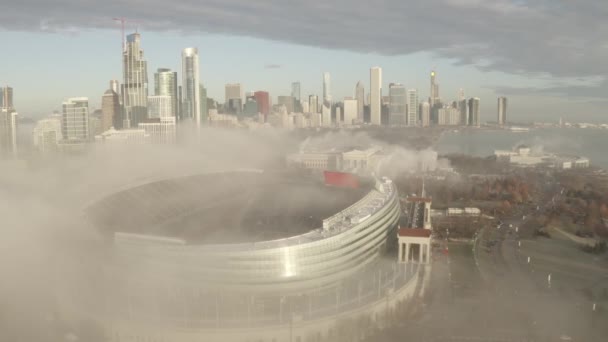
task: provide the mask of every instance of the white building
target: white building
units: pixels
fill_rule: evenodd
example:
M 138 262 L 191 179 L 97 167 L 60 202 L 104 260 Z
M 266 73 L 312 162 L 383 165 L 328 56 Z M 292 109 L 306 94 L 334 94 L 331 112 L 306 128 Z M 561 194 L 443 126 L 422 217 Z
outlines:
M 429 102 L 423 102 L 421 105 L 421 113 L 422 125 L 423 127 L 427 127 L 430 126 L 430 106 Z
M 321 171 L 328 170 L 342 170 L 342 153 L 326 152 L 308 152 L 306 153 L 298 153 L 287 156 L 287 164 L 290 166 L 302 167 L 303 168 Z
M 378 147 L 372 147 L 364 150 L 353 150 L 342 153 L 343 167 L 344 170 L 353 172 L 354 173 L 369 173 L 374 171 L 377 165 L 378 156 L 382 149 Z
M 99 143 L 110 144 L 119 144 L 134 145 L 145 144 L 148 140 L 149 137 L 144 129 L 131 129 L 117 130 L 111 127 L 111 129 L 95 137 L 95 141 Z
M 48 152 L 57 151 L 59 142 L 63 139 L 61 128 L 61 120 L 58 118 L 49 118 L 47 119 L 39 120 L 36 125 L 33 131 L 33 142 L 35 147 L 41 152 Z
M 323 102 L 326 103 L 330 103 L 332 102 L 331 89 L 331 78 L 329 73 L 324 71 L 323 76 Z
M 62 135 L 65 140 L 80 141 L 85 141 L 89 140 L 89 109 L 88 98 L 84 97 L 80 97 L 78 98 L 71 98 L 64 102 L 63 101 L 62 124 Z
M 200 97 L 200 90 L 199 57 L 197 48 L 185 48 L 182 52 L 182 99 L 181 118 L 194 121 L 197 127 L 200 127 L 202 123 Z
M 8 107 L 0 109 L 0 157 L 2 154 L 16 156 L 17 154 L 17 137 L 18 113 L 11 108 Z
M 325 127 L 331 127 L 332 125 L 331 112 L 331 107 L 324 103 L 322 106 L 322 126 Z
M 345 99 L 344 102 L 344 123 L 347 127 L 348 126 L 352 125 L 358 122 L 358 101 L 355 99 Z
M 138 128 L 144 130 L 146 136 L 148 136 L 151 143 L 164 144 L 172 144 L 176 142 L 176 117 L 162 117 L 156 122 L 151 122 L 139 123 Z
M 153 96 L 148 96 L 148 119 L 156 119 L 172 117 L 173 110 L 172 107 L 172 100 L 171 96 L 159 95 Z
M 379 67 L 372 67 L 370 70 L 370 116 L 371 124 L 376 125 L 381 125 L 381 117 L 382 95 L 382 69 Z
M 418 98 L 418 93 L 417 89 L 407 89 L 407 125 L 412 127 L 418 125 L 418 111 L 419 107 Z

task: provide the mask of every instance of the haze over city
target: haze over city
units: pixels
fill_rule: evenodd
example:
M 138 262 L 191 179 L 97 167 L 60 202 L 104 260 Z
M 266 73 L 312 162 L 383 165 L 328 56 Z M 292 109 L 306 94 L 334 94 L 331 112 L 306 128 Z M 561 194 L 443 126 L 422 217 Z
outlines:
M 373 11 L 366 11 L 367 3 L 355 1 L 323 3 L 313 1 L 295 5 L 276 0 L 255 4 L 244 1 L 205 1 L 198 5 L 187 2 L 139 2 L 122 1 L 106 3 L 65 1 L 26 1 L 11 5 L 0 13 L 0 36 L 7 46 L 20 46 L 4 56 L 0 71 L 2 82 L 18 89 L 15 94 L 22 116 L 42 117 L 58 109 L 67 97 L 89 96 L 91 107 L 98 108 L 108 79 L 120 79 L 120 25 L 111 19 L 115 17 L 128 17 L 127 34 L 139 28 L 150 74 L 160 66 L 180 70 L 180 49 L 191 46 L 200 48 L 201 83 L 208 89 L 208 96 L 222 102 L 225 83 L 241 83 L 246 91 L 267 90 L 272 96 L 289 95 L 291 82 L 300 81 L 304 96 L 321 93 L 321 72 L 332 73 L 332 92 L 336 100 L 353 95 L 355 83 L 362 81 L 369 88 L 368 68 L 377 64 L 384 69 L 383 89 L 387 90 L 389 82 L 398 82 L 420 90 L 422 96 L 428 96 L 428 72 L 433 69 L 437 70 L 442 95 L 447 99 L 456 98 L 459 89 L 464 88 L 467 95 L 480 96 L 483 121 L 493 118 L 496 96 L 508 96 L 513 120 L 557 120 L 561 115 L 570 120 L 601 121 L 605 113 L 606 89 L 606 24 L 600 14 L 606 12 L 605 4 L 593 0 L 579 2 L 559 1 L 533 3 L 503 0 L 495 2 L 443 0 L 424 3 L 391 1 L 376 5 Z
M 474 0 L 382 1 L 106 0 L 0 0 L 0 40 L 3 44 L 0 69 L 0 341 L 65 342 L 562 342 L 604 342 L 608 340 L 608 117 L 608 2 L 595 0 Z

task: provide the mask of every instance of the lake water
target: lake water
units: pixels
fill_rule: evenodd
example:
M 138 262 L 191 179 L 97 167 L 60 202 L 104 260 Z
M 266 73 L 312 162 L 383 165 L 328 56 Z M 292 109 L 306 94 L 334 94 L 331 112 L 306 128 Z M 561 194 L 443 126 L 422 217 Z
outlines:
M 568 128 L 542 128 L 519 133 L 503 130 L 467 130 L 455 132 L 447 132 L 442 135 L 436 147 L 440 154 L 453 153 L 461 153 L 476 156 L 491 156 L 496 149 L 509 150 L 520 144 L 525 144 L 537 150 L 563 155 L 584 156 L 590 158 L 592 165 L 608 169 L 608 130 Z

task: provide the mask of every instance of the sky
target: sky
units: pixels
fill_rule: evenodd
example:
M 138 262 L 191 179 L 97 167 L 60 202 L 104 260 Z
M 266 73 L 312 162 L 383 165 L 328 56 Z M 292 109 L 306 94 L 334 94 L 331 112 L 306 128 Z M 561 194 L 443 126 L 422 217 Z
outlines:
M 169 67 L 179 72 L 181 50 L 186 47 L 199 47 L 201 79 L 211 97 L 223 103 L 225 83 L 241 83 L 245 91 L 268 90 L 275 102 L 278 95 L 289 95 L 292 81 L 301 81 L 302 97 L 322 93 L 322 72 L 330 72 L 332 79 L 331 91 L 335 101 L 353 95 L 355 84 L 360 80 L 369 91 L 369 67 L 380 66 L 383 70 L 383 93 L 387 95 L 388 84 L 394 81 L 419 90 L 421 99 L 429 97 L 429 71 L 436 69 L 442 99 L 449 101 L 457 97 L 458 88 L 464 88 L 466 97 L 481 97 L 482 120 L 495 120 L 497 96 L 509 97 L 509 119 L 523 121 L 539 120 L 556 121 L 561 117 L 574 121 L 607 122 L 608 77 L 608 2 L 593 0 L 493 0 L 431 0 L 423 1 L 397 0 L 365 1 L 361 0 L 307 1 L 275 0 L 175 0 L 171 1 L 149 0 L 23 0 L 16 2 L 4 3 L 0 12 L 0 40 L 5 48 L 0 64 L 0 84 L 14 87 L 16 107 L 22 116 L 42 117 L 60 109 L 62 101 L 70 97 L 89 96 L 92 108 L 98 107 L 111 79 L 121 79 L 121 47 L 120 26 L 112 17 L 128 17 L 127 34 L 137 27 L 142 36 L 142 45 L 148 64 L 150 95 L 153 90 L 153 72 L 160 67 Z

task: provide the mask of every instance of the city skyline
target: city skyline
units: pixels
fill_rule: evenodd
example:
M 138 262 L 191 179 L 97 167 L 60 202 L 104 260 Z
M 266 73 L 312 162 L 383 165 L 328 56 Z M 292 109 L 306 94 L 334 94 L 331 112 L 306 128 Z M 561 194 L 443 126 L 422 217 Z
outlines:
M 100 78 L 100 84 L 84 82 L 78 89 L 88 89 L 92 87 L 100 89 L 99 94 L 88 91 L 66 91 L 53 96 L 55 100 L 44 102 L 44 98 L 48 99 L 50 94 L 42 93 L 33 93 L 26 91 L 31 85 L 20 87 L 17 93 L 15 102 L 19 103 L 22 116 L 40 118 L 50 114 L 54 110 L 60 110 L 61 102 L 70 97 L 86 96 L 90 98 L 92 108 L 100 108 L 103 92 L 107 90 L 105 86 L 112 77 L 120 72 L 120 66 L 110 61 L 104 67 L 113 66 L 117 69 L 110 70 L 107 77 Z M 442 97 L 449 99 L 456 98 L 458 89 L 464 88 L 468 94 L 474 94 L 481 98 L 491 99 L 491 101 L 482 101 L 481 114 L 483 120 L 495 120 L 495 99 L 499 95 L 487 88 L 477 87 L 477 92 L 472 81 L 455 83 L 454 79 L 459 80 L 464 76 L 458 73 L 466 72 L 465 76 L 471 75 L 475 76 L 476 72 L 467 67 L 458 68 L 447 65 L 445 75 L 442 70 L 438 71 L 438 83 L 442 84 L 441 91 Z M 554 101 L 547 106 L 540 106 L 540 102 L 530 101 L 532 97 L 512 95 L 510 117 L 515 120 L 528 118 L 538 108 L 552 112 L 548 115 L 540 115 L 536 116 L 539 120 L 546 119 L 554 119 L 559 116 L 551 114 L 555 111 L 565 117 L 571 119 L 563 108 L 567 101 L 563 99 Z M 274 102 L 279 95 L 290 95 L 290 84 L 296 79 L 286 72 L 296 67 L 280 66 L 280 68 L 269 68 L 260 61 L 261 67 L 255 72 L 268 73 L 277 76 L 277 81 L 268 86 L 264 86 L 269 79 L 263 77 L 257 78 L 259 86 L 248 84 L 244 87 L 247 91 L 260 90 L 268 91 Z M 369 66 L 361 65 L 362 69 L 357 69 L 350 72 L 340 73 L 341 82 L 334 82 L 334 89 L 339 89 L 339 99 L 353 96 L 356 83 L 360 80 L 365 88 L 369 89 Z M 428 69 L 424 72 L 416 71 L 409 74 L 400 68 L 394 69 L 393 63 L 387 63 L 392 70 L 390 80 L 384 80 L 383 88 L 388 89 L 388 84 L 392 82 L 399 82 L 408 87 L 415 87 L 421 89 L 428 89 Z M 203 82 L 209 91 L 209 97 L 221 101 L 225 81 L 224 77 L 219 78 L 221 83 L 217 83 L 218 76 L 211 73 L 208 66 L 212 62 L 202 63 L 201 72 L 209 82 Z M 150 49 L 154 49 L 153 43 L 145 43 L 149 40 L 147 32 L 143 39 L 143 47 L 146 51 L 146 59 L 152 63 L 150 69 L 154 71 L 157 67 L 170 67 L 174 70 L 181 69 L 179 54 L 181 50 L 171 51 L 171 58 L 175 64 L 158 62 L 155 57 L 151 57 Z M 322 85 L 319 79 L 323 71 L 316 75 L 309 75 L 299 78 L 302 85 L 302 96 L 315 95 L 322 96 Z M 15 88 L 23 83 L 17 81 L 13 82 L 3 82 Z M 52 89 L 60 89 L 72 83 L 59 84 Z M 115 60 L 116 49 L 108 51 Z M 426 99 L 429 94 L 422 91 L 421 98 Z M 116 37 L 112 36 L 111 42 L 115 43 Z M 415 78 L 416 82 L 407 81 Z M 286 83 L 279 82 L 282 78 Z M 168 43 L 172 40 L 162 40 Z M 385 59 L 389 57 L 382 57 L 378 59 Z M 299 49 L 308 49 L 303 46 Z M 458 76 L 454 77 L 454 71 Z
M 122 10 L 136 9 L 139 16 L 126 20 L 128 34 L 137 27 L 144 37 L 142 42 L 149 65 L 148 72 L 162 67 L 180 71 L 179 51 L 188 46 L 201 48 L 201 78 L 210 98 L 221 99 L 223 84 L 237 82 L 243 84 L 245 91 L 266 90 L 275 101 L 277 96 L 289 95 L 289 85 L 296 80 L 302 83 L 301 98 L 313 94 L 323 98 L 317 76 L 327 70 L 332 76 L 332 96 L 334 100 L 352 96 L 354 84 L 361 80 L 368 89 L 367 70 L 374 65 L 382 66 L 384 72 L 383 89 L 393 82 L 420 90 L 421 100 L 429 96 L 428 71 L 437 70 L 441 99 L 453 99 L 459 88 L 482 99 L 481 112 L 484 121 L 495 117 L 495 97 L 510 97 L 510 117 L 517 120 L 534 118 L 544 120 L 560 118 L 590 120 L 602 118 L 608 93 L 607 71 L 603 63 L 608 53 L 601 49 L 606 24 L 593 16 L 595 3 L 591 0 L 582 0 L 586 5 L 575 11 L 568 11 L 568 4 L 558 0 L 558 5 L 501 0 L 494 4 L 485 4 L 474 1 L 440 0 L 427 9 L 410 2 L 377 4 L 375 14 L 361 11 L 357 0 L 348 6 L 328 4 L 324 11 L 350 24 L 359 17 L 366 23 L 352 32 L 327 27 L 328 23 L 316 26 L 322 17 L 312 4 L 303 4 L 296 16 L 290 15 L 291 25 L 283 30 L 267 30 L 267 25 L 280 26 L 282 15 L 290 13 L 289 7 L 280 2 L 251 5 L 235 0 L 232 8 L 221 2 L 209 4 L 209 11 L 186 4 L 175 6 L 153 1 L 145 9 L 128 0 Z M 112 18 L 121 14 L 94 10 L 82 11 L 81 7 L 67 5 L 62 13 L 47 14 L 47 2 L 33 8 L 17 4 L 0 13 L 0 38 L 8 46 L 20 44 L 0 67 L 1 82 L 21 90 L 15 95 L 24 117 L 43 117 L 60 107 L 62 101 L 69 97 L 88 96 L 92 108 L 98 108 L 108 79 L 121 79 L 115 53 L 119 46 L 119 26 Z M 389 21 L 382 19 L 395 13 L 408 18 L 396 24 L 403 32 L 424 24 L 432 29 L 401 37 L 405 43 L 397 45 L 389 43 L 399 29 L 386 30 Z M 266 12 L 272 7 L 272 15 L 265 14 L 264 25 L 253 25 L 251 20 Z M 599 27 L 591 34 L 578 26 L 582 21 Z M 560 29 L 540 32 L 533 30 L 538 24 Z M 40 50 L 45 51 L 44 63 L 34 61 Z M 544 60 L 536 56 L 564 55 L 564 58 Z M 528 32 L 516 39 L 504 32 Z M 238 16 L 225 16 L 228 8 L 238 11 Z M 475 18 L 485 29 L 470 23 L 466 18 Z M 88 57 L 69 51 L 87 51 Z M 587 45 L 597 47 L 577 53 Z M 160 21 L 156 13 L 166 13 Z M 250 52 L 245 46 L 257 46 Z M 463 19 L 453 24 L 453 18 Z M 65 74 L 72 76 L 68 83 Z

